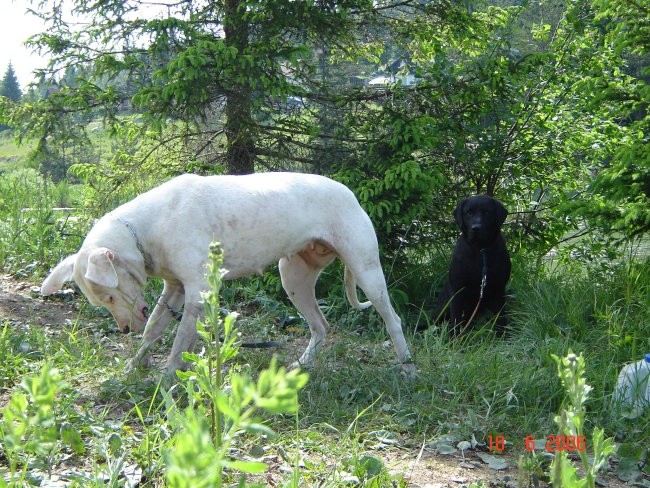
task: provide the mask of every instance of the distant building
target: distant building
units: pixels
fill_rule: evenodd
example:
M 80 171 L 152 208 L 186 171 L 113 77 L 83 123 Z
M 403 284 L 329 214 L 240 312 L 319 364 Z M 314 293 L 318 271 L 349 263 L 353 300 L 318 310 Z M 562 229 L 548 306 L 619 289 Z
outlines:
M 397 75 L 380 75 L 373 78 L 367 82 L 367 85 L 371 87 L 375 87 L 379 88 L 383 87 L 400 82 L 404 86 L 410 86 L 416 84 L 416 78 L 414 74 L 408 73 L 409 74 L 396 76 Z
M 369 87 L 380 88 L 399 83 L 403 86 L 410 86 L 416 84 L 417 82 L 415 75 L 412 71 L 410 63 L 402 59 L 398 59 L 389 65 L 389 73 L 379 74 L 366 82 Z

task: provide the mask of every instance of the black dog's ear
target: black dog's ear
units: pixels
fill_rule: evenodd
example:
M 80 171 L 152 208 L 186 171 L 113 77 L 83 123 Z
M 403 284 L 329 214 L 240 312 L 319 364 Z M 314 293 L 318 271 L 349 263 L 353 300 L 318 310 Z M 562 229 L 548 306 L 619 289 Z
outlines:
M 495 211 L 497 226 L 501 227 L 505 220 L 508 214 L 507 210 L 503 204 L 497 199 L 493 199 L 495 207 Z
M 463 228 L 463 207 L 467 200 L 466 198 L 459 203 L 454 212 L 454 217 L 457 224 L 462 230 Z

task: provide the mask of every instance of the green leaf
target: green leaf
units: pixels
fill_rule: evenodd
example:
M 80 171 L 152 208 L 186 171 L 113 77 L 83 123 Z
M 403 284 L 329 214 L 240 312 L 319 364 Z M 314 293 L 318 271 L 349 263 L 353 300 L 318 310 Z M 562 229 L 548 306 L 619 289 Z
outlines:
M 384 467 L 382 460 L 374 456 L 368 455 L 362 455 L 358 460 L 358 465 L 362 468 L 364 472 L 364 476 L 369 477 L 373 477 L 379 475 L 383 471 Z
M 236 420 L 240 418 L 240 411 L 231 405 L 230 397 L 223 392 L 217 392 L 215 396 L 216 396 L 216 406 L 218 411 L 227 418 L 232 420 Z M 241 403 L 239 406 L 242 407 Z
M 616 449 L 612 438 L 605 438 L 604 431 L 602 428 L 595 428 L 593 433 L 592 440 L 594 457 L 592 467 L 594 475 L 596 473 L 607 464 L 609 456 L 614 453 Z
M 254 422 L 253 423 L 249 423 L 244 426 L 244 429 L 249 433 L 268 437 L 266 438 L 272 439 L 277 437 L 277 433 L 269 427 L 263 424 Z
M 250 461 L 237 460 L 233 461 L 228 461 L 224 462 L 225 466 L 237 471 L 244 472 L 242 473 L 257 474 L 262 473 L 266 471 L 268 467 L 265 463 L 254 461 Z
M 111 454 L 115 455 L 121 450 L 122 446 L 122 440 L 120 435 L 116 433 L 112 433 L 109 437 L 108 442 L 109 449 Z
M 82 438 L 79 432 L 72 424 L 68 422 L 63 422 L 60 428 L 60 433 L 63 443 L 73 450 L 77 454 L 83 454 L 86 450 Z
M 640 477 L 642 473 L 640 466 L 644 465 L 646 453 L 644 446 L 638 444 L 626 443 L 618 445 L 617 456 L 619 461 L 616 473 L 618 478 L 625 482 L 634 480 Z
M 558 452 L 555 456 L 550 468 L 551 482 L 554 487 L 573 488 L 582 488 L 587 486 L 587 480 L 578 478 L 577 470 L 568 459 L 566 452 Z

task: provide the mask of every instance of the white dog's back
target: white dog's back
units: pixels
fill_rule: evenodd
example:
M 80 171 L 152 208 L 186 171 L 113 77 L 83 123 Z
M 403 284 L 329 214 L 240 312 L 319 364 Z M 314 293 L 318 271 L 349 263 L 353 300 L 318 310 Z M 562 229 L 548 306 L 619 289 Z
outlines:
M 193 264 L 187 263 L 188 253 L 194 253 L 200 261 L 206 259 L 209 242 L 220 241 L 224 251 L 224 268 L 229 271 L 228 279 L 262 272 L 267 266 L 304 249 L 312 241 L 327 243 L 344 259 L 347 249 L 334 246 L 338 235 L 365 234 L 362 240 L 370 245 L 369 253 L 376 252 L 376 240 L 372 224 L 351 191 L 342 184 L 321 176 L 295 173 L 260 173 L 246 176 L 210 176 L 184 175 L 177 177 L 123 205 L 107 216 L 120 216 L 145 232 L 140 233 L 140 239 L 151 242 L 145 248 L 159 244 L 160 236 L 177 234 L 183 237 L 176 246 L 173 239 L 165 240 L 166 253 L 177 251 L 181 256 L 175 257 L 181 266 L 175 270 L 155 269 L 163 277 L 170 271 L 177 275 L 184 273 L 182 268 L 196 270 Z M 167 259 L 166 268 L 171 265 Z

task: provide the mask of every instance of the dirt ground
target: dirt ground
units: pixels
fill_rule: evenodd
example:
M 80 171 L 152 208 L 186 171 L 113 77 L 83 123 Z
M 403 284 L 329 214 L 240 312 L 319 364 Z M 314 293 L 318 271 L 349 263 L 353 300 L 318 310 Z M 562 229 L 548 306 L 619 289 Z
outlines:
M 413 443 L 412 447 L 389 447 L 376 451 L 375 456 L 381 458 L 391 473 L 395 474 L 402 473 L 410 488 L 460 488 L 469 486 L 473 482 L 482 481 L 482 486 L 499 487 L 544 487 L 549 485 L 528 476 L 518 480 L 517 453 L 508 453 L 498 456 L 492 456 L 480 448 L 455 449 L 453 453 L 445 455 L 435 450 L 428 450 Z M 79 315 L 74 301 L 45 301 L 39 297 L 37 285 L 0 274 L 0 325 L 9 322 L 26 323 L 49 328 L 73 319 Z M 631 486 L 622 482 L 612 475 L 617 463 L 613 460 L 608 473 L 602 475 L 598 482 L 599 486 L 621 488 Z M 65 486 L 64 482 L 49 486 Z

